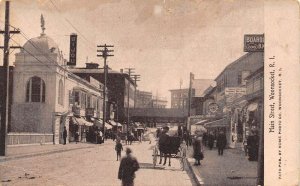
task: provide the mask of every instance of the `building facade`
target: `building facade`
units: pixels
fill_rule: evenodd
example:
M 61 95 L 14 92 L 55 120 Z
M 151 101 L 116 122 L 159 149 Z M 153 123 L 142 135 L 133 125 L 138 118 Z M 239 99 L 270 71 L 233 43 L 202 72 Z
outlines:
M 174 90 L 170 90 L 171 94 L 171 108 L 177 108 L 188 109 L 189 99 L 189 89 L 172 89 Z
M 135 109 L 136 108 L 151 108 L 152 106 L 152 94 L 151 92 L 136 90 Z
M 135 92 L 135 86 L 134 82 L 127 73 L 120 72 L 108 69 L 107 78 L 108 99 L 107 101 L 108 103 L 106 108 L 107 112 L 106 116 L 107 120 L 112 120 L 117 121 L 121 123 L 126 123 L 128 118 L 127 117 L 127 108 L 134 108 Z M 70 69 L 71 72 L 84 79 L 88 79 L 90 76 L 104 84 L 104 70 L 98 67 L 98 65 L 91 65 L 91 63 L 87 63 L 87 66 L 84 68 L 74 68 Z
M 74 133 L 78 131 L 81 139 L 88 126 L 93 126 L 92 122 L 88 121 L 88 117 L 101 118 L 103 99 L 102 91 L 103 86 L 100 82 L 94 83 L 83 79 L 70 72 L 66 65 L 66 60 L 63 58 L 62 53 L 59 49 L 57 44 L 49 37 L 43 33 L 39 37 L 33 38 L 26 42 L 20 52 L 15 54 L 15 67 L 13 73 L 13 96 L 11 108 L 11 127 L 8 136 L 8 143 L 12 145 L 17 144 L 52 143 L 57 144 L 62 142 L 62 133 L 65 126 L 68 132 L 68 140 L 74 140 Z M 73 120 L 73 116 L 78 117 Z

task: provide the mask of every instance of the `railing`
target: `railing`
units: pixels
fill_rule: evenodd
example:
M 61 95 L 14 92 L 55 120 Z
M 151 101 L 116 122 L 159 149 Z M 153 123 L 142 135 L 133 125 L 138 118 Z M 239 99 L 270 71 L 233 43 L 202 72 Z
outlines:
M 35 133 L 8 133 L 8 145 L 16 145 L 33 144 L 40 144 L 53 143 L 54 134 Z

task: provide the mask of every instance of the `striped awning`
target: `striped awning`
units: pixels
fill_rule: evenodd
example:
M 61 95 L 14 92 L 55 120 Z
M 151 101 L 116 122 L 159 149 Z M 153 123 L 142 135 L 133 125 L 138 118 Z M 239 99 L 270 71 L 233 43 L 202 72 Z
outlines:
M 205 128 L 210 128 L 225 127 L 229 127 L 229 123 L 227 119 L 228 118 L 223 118 L 218 120 L 217 120 L 206 123 L 204 125 Z
M 86 120 L 85 118 L 81 117 L 72 117 L 74 123 L 78 124 L 76 125 L 85 126 L 83 125 L 88 126 L 93 126 L 93 123 Z

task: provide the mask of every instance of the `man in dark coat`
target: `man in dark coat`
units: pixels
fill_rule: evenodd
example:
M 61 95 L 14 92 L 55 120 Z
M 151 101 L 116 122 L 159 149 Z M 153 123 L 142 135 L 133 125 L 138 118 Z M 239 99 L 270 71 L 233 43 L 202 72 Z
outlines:
M 66 145 L 67 133 L 66 126 L 64 126 L 63 136 L 64 144 L 65 145 Z
M 217 137 L 217 141 L 218 155 L 223 155 L 223 151 L 226 145 L 227 141 L 226 136 L 223 131 L 220 131 L 220 132 Z
M 131 149 L 127 148 L 126 151 L 126 156 L 122 158 L 119 169 L 118 174 L 118 179 L 122 180 L 122 186 L 133 186 L 134 184 L 135 173 L 139 168 L 139 164 L 136 158 L 134 158 L 131 154 Z
M 161 154 L 162 156 L 162 152 L 168 152 L 169 150 L 170 140 L 170 136 L 168 135 L 169 127 L 164 127 L 163 130 L 160 135 L 159 140 L 159 146 L 160 156 L 160 160 L 159 164 L 161 164 L 162 159 Z M 166 163 L 167 156 L 165 156 L 164 163 L 163 165 L 167 164 Z
M 249 137 L 248 135 L 247 143 L 249 159 L 249 161 L 257 161 L 258 159 L 258 152 L 259 138 L 256 131 L 251 131 Z
M 214 145 L 214 137 L 212 133 L 209 133 L 207 137 L 207 139 L 208 145 L 210 150 L 212 150 L 212 149 Z

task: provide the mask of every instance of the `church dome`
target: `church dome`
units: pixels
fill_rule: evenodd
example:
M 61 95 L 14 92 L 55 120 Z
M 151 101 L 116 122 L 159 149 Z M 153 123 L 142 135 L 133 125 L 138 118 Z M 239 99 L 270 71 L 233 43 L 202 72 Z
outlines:
M 40 55 L 52 53 L 56 53 L 59 54 L 59 50 L 58 46 L 54 41 L 53 39 L 44 34 L 41 34 L 41 36 L 33 38 L 29 40 L 24 44 L 23 49 L 24 49 L 23 52 L 27 52 L 27 53 Z

